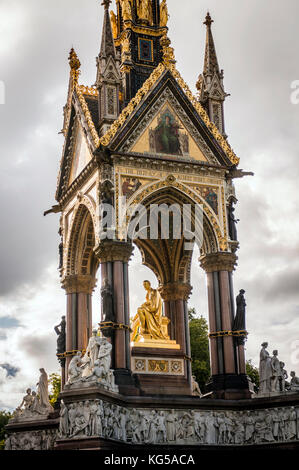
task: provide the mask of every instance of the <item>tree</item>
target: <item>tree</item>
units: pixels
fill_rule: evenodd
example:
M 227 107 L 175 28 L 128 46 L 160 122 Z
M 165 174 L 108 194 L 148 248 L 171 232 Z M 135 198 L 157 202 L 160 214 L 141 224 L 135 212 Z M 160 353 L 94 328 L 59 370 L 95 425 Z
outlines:
M 205 390 L 205 386 L 210 376 L 210 367 L 209 346 L 208 327 L 208 323 L 202 315 L 198 319 L 196 316 L 196 312 L 194 308 L 190 308 L 188 312 L 189 314 L 189 322 L 190 338 L 191 348 L 192 368 L 192 372 L 196 379 L 202 392 L 206 391 Z
M 52 389 L 52 393 L 49 396 L 49 400 L 53 408 L 58 399 L 61 389 L 61 379 L 60 375 L 56 373 L 52 373 L 49 377 L 49 383 Z
M 252 364 L 252 360 L 251 359 L 246 362 L 246 373 L 249 377 L 255 386 L 256 391 L 258 390 L 260 381 L 259 372 L 258 368 L 256 367 Z
M 10 412 L 6 411 L 2 410 L 4 411 L 0 411 L 0 450 L 4 450 L 5 444 L 5 436 L 6 432 L 5 431 L 5 427 L 8 423 L 8 422 L 11 417 L 12 416 Z

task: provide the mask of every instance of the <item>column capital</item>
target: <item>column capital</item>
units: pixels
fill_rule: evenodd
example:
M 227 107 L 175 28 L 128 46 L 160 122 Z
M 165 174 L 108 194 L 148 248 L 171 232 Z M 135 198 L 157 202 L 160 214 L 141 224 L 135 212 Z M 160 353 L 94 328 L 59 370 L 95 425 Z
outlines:
M 233 253 L 223 252 L 219 252 L 201 256 L 199 259 L 201 267 L 208 273 L 220 271 L 227 271 L 231 272 L 235 270 L 237 263 L 238 257 Z
M 96 280 L 93 276 L 89 275 L 70 275 L 64 277 L 61 282 L 62 288 L 65 289 L 67 294 L 76 293 L 82 293 L 91 294 L 96 286 Z
M 110 240 L 102 240 L 94 250 L 95 254 L 101 263 L 117 261 L 128 262 L 133 254 L 134 248 L 132 244 L 133 243 Z
M 185 284 L 177 282 L 173 282 L 175 283 L 169 283 L 164 285 L 159 288 L 160 293 L 164 301 L 170 301 L 183 300 L 187 301 L 189 299 L 192 289 L 192 288 L 189 284 Z

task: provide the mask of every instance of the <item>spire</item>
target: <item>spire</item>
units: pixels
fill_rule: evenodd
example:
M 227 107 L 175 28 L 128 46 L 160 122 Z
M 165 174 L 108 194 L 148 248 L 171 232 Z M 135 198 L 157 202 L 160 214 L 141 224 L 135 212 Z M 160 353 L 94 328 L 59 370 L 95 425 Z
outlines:
M 103 0 L 104 12 L 104 16 L 100 52 L 97 58 L 97 71 L 96 86 L 98 90 L 99 122 L 99 131 L 100 135 L 103 135 L 118 116 L 120 110 L 119 95 L 121 79 L 119 69 L 119 59 L 116 52 L 111 23 L 109 12 L 109 7 L 112 0 Z
M 219 76 L 220 73 L 217 56 L 213 36 L 211 26 L 214 20 L 212 20 L 209 12 L 208 12 L 204 23 L 207 27 L 206 36 L 206 47 L 205 51 L 204 70 L 204 75 L 214 75 L 215 71 Z
M 116 55 L 115 50 L 114 39 L 113 37 L 111 23 L 109 15 L 109 6 L 111 2 L 111 0 L 104 0 L 102 4 L 103 6 L 104 4 L 104 18 L 102 34 L 102 39 L 100 52 L 99 56 L 100 58 L 107 57 L 111 55 L 115 58 Z
M 218 62 L 216 50 L 211 27 L 213 22 L 209 12 L 208 12 L 203 24 L 206 25 L 206 41 L 203 73 L 200 75 L 196 86 L 199 92 L 199 100 L 207 112 L 211 120 L 218 128 L 221 133 L 226 137 L 225 133 L 224 116 L 224 104 L 225 98 L 230 95 L 225 93 L 223 83 L 223 70 L 220 70 Z

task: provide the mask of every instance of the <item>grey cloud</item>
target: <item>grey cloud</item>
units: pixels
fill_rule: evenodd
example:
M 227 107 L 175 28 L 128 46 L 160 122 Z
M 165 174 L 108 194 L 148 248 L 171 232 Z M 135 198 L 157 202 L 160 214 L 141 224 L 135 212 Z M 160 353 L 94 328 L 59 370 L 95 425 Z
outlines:
M 16 377 L 18 372 L 21 370 L 17 367 L 15 367 L 7 363 L 3 364 L 0 364 L 0 367 L 6 371 L 7 377 Z
M 7 329 L 15 328 L 21 326 L 19 321 L 17 318 L 5 316 L 4 317 L 0 317 L 0 328 Z
M 53 345 L 55 340 L 53 340 L 54 336 L 46 335 L 42 335 L 38 336 L 38 335 L 31 334 L 30 336 L 28 335 L 23 336 L 19 341 L 19 348 L 23 351 L 29 356 L 37 361 L 41 358 L 51 356 L 55 357 L 56 351 Z

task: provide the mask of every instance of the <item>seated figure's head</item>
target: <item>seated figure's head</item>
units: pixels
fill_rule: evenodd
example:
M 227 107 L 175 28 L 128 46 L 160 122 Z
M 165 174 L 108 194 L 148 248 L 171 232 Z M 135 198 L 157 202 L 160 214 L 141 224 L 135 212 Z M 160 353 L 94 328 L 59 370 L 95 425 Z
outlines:
M 147 290 L 151 288 L 151 284 L 150 281 L 146 280 L 143 282 L 144 289 L 145 288 Z

